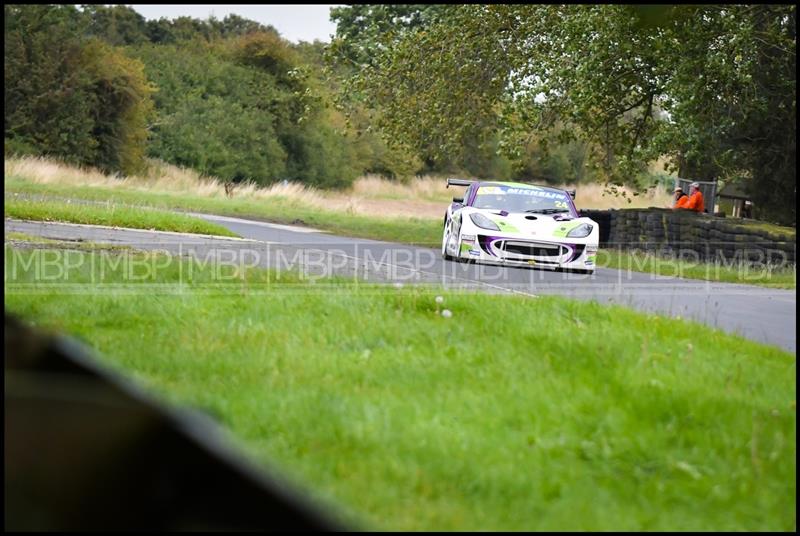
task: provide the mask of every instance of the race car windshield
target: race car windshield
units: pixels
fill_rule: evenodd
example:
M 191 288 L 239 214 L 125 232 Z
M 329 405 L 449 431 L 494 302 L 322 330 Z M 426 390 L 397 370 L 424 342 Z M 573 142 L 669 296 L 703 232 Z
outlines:
M 481 186 L 478 190 L 472 206 L 476 208 L 504 210 L 508 212 L 523 212 L 549 214 L 562 213 L 571 213 L 570 205 L 567 193 L 543 188 L 500 186 Z

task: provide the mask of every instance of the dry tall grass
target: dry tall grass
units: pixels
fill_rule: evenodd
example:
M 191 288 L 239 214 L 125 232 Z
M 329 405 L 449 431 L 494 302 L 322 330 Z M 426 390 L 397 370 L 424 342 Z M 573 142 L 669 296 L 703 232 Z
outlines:
M 444 201 L 453 196 L 453 190 L 447 189 L 445 178 L 433 176 L 422 176 L 406 183 L 391 181 L 377 175 L 367 175 L 356 179 L 351 188 L 351 194 L 367 198 L 385 198 L 439 201 Z
M 445 202 L 461 192 L 458 188 L 447 189 L 445 179 L 441 177 L 430 176 L 418 177 L 407 184 L 388 180 L 372 174 L 355 180 L 351 193 L 366 199 L 396 199 L 418 201 L 430 201 Z M 672 198 L 669 192 L 657 188 L 635 196 L 633 191 L 627 188 L 618 188 L 620 195 L 605 192 L 603 184 L 583 184 L 581 185 L 565 185 L 564 189 L 577 191 L 576 204 L 581 208 L 603 209 L 612 208 L 640 208 L 653 206 L 660 207 L 671 206 Z
M 407 183 L 394 182 L 375 175 L 367 175 L 356 180 L 349 190 L 336 192 L 318 190 L 298 183 L 277 183 L 267 187 L 260 187 L 253 183 L 237 184 L 232 195 L 234 199 L 259 199 L 280 198 L 309 207 L 379 216 L 441 217 L 445 205 L 453 196 L 461 193 L 460 189 L 447 189 L 444 177 L 429 176 L 419 177 Z M 4 171 L 6 176 L 17 176 L 34 183 L 121 188 L 132 190 L 194 195 L 215 198 L 226 198 L 224 182 L 212 177 L 202 177 L 197 171 L 151 160 L 147 174 L 139 176 L 119 177 L 106 174 L 94 168 L 75 167 L 50 159 L 38 157 L 5 158 Z M 653 191 L 637 196 L 625 189 L 631 204 L 623 197 L 604 193 L 604 186 L 597 184 L 577 185 L 576 205 L 580 208 L 636 208 L 652 206 L 665 207 L 670 205 L 671 197 L 667 191 Z
M 635 196 L 633 191 L 627 188 L 618 188 L 619 192 L 624 192 L 625 196 L 606 193 L 603 185 L 594 183 L 575 186 L 565 186 L 566 190 L 576 189 L 576 196 L 575 203 L 579 208 L 592 209 L 627 208 L 668 207 L 672 206 L 672 195 L 667 191 L 656 188 Z
M 182 193 L 206 197 L 226 197 L 224 181 L 211 177 L 204 177 L 191 169 L 176 166 L 159 161 L 150 161 L 147 174 L 122 177 L 106 174 L 95 168 L 74 166 L 43 157 L 5 158 L 4 165 L 5 176 L 17 176 L 34 183 L 82 186 L 96 186 L 155 192 Z M 233 197 L 257 199 L 280 196 L 308 204 L 315 205 L 324 203 L 324 197 L 319 191 L 297 183 L 278 183 L 265 188 L 259 187 L 254 183 L 241 183 L 236 185 Z

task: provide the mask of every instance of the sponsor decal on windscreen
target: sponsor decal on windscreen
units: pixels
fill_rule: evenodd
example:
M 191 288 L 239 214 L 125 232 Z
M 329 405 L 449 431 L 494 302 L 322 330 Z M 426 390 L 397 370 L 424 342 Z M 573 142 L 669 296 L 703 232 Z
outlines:
M 552 191 L 547 191 L 536 188 L 524 188 L 500 186 L 483 186 L 478 189 L 477 195 L 520 195 L 551 199 L 566 200 L 566 194 Z

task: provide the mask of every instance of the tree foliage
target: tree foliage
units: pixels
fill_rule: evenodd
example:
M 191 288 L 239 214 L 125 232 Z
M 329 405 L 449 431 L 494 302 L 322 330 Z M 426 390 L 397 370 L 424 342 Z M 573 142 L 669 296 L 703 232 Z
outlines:
M 153 110 L 151 95 L 155 89 L 146 78 L 143 64 L 127 56 L 118 49 L 98 40 L 92 40 L 82 50 L 82 64 L 88 75 L 92 90 L 91 109 L 94 125 L 91 136 L 98 142 L 97 152 L 93 164 L 108 170 L 118 170 L 127 174 L 143 171 L 148 122 Z
M 170 44 L 197 39 L 201 39 L 207 42 L 257 32 L 271 32 L 277 36 L 277 31 L 273 28 L 234 14 L 227 15 L 224 19 L 220 20 L 212 16 L 205 20 L 184 16 L 171 19 L 163 17 L 157 20 L 148 21 L 132 8 L 124 5 L 81 5 L 81 13 L 88 27 L 89 34 L 116 46 L 131 45 L 139 45 L 149 42 L 159 44 Z
M 351 162 L 352 150 L 346 138 L 331 125 L 325 109 L 322 96 L 317 93 L 319 86 L 287 43 L 272 33 L 257 33 L 217 43 L 194 42 L 170 45 L 146 45 L 130 50 L 145 63 L 149 78 L 160 88 L 155 97 L 158 119 L 151 131 L 149 155 L 228 180 L 249 180 L 265 184 L 287 179 L 324 187 L 347 186 L 360 171 Z
M 92 160 L 97 144 L 90 136 L 93 125 L 89 103 L 88 74 L 80 68 L 81 54 L 80 30 L 77 26 L 79 12 L 71 6 L 50 7 L 46 6 L 20 6 L 4 5 L 5 106 L 5 138 L 8 143 L 36 150 L 41 147 L 54 154 L 66 156 L 75 161 Z
M 400 40 L 409 31 L 425 28 L 441 20 L 453 8 L 451 4 L 373 5 L 363 4 L 331 8 L 331 20 L 337 24 L 336 36 L 330 47 L 330 53 L 340 61 L 356 69 L 369 65 L 384 51 Z
M 109 44 L 117 46 L 141 44 L 150 40 L 147 25 L 145 18 L 131 8 L 123 5 L 82 5 L 82 14 L 87 20 L 89 34 L 105 41 Z
M 144 77 L 142 65 L 125 56 L 121 51 L 97 40 L 87 40 L 88 33 L 85 18 L 72 6 L 22 5 L 10 6 L 5 7 L 5 141 L 12 147 L 24 147 L 27 151 L 51 154 L 76 163 L 94 165 L 110 171 L 132 173 L 142 168 L 144 154 L 147 122 L 152 106 L 150 98 L 152 88 Z
M 78 9 L 73 6 L 5 6 L 6 114 L 5 145 L 7 150 L 58 156 L 74 163 L 91 165 L 126 174 L 142 171 L 145 154 L 228 180 L 251 180 L 264 184 L 286 179 L 326 187 L 347 186 L 364 169 L 355 159 L 360 153 L 338 122 L 337 112 L 329 110 L 329 95 L 323 83 L 292 45 L 281 38 L 273 28 L 233 15 L 220 21 L 213 18 L 203 21 L 187 17 L 147 22 L 129 7 L 88 5 Z
M 686 9 L 686 16 L 677 19 L 677 34 L 696 37 L 682 41 L 672 52 L 672 63 L 678 66 L 668 92 L 673 100 L 674 120 L 668 126 L 662 148 L 678 153 L 685 175 L 708 179 L 715 177 L 734 179 L 743 178 L 747 189 L 752 196 L 760 216 L 782 223 L 794 223 L 796 219 L 796 5 L 736 5 Z M 698 58 L 693 63 L 681 59 Z
M 194 47 L 171 45 L 147 45 L 130 51 L 145 63 L 148 76 L 160 89 L 154 98 L 159 117 L 152 126 L 148 155 L 179 165 L 194 168 L 207 175 L 214 175 L 226 180 L 248 179 L 266 183 L 278 180 L 285 171 L 285 152 L 277 140 L 274 115 L 270 111 L 270 92 L 254 71 L 234 65 L 219 58 L 208 46 L 197 43 Z
M 594 171 L 613 183 L 633 183 L 650 162 L 662 155 L 671 155 L 683 174 L 698 179 L 747 177 L 758 200 L 777 221 L 794 221 L 796 39 L 794 6 L 671 6 L 577 5 L 456 5 L 428 24 L 407 25 L 390 38 L 374 39 L 366 32 L 370 46 L 346 46 L 358 17 L 339 18 L 347 23 L 338 34 L 337 50 L 369 50 L 376 55 L 355 74 L 354 83 L 347 88 L 374 109 L 373 120 L 394 138 L 439 161 L 471 143 L 484 146 L 495 132 L 499 134 L 499 148 L 518 161 L 534 139 L 546 155 L 548 146 L 583 140 Z
M 510 178 L 513 173 L 507 159 L 497 152 L 498 139 L 492 128 L 496 126 L 496 116 L 482 105 L 485 96 L 476 92 L 457 102 L 443 98 L 449 91 L 446 86 L 431 84 L 411 72 L 417 62 L 427 62 L 430 69 L 443 73 L 450 65 L 438 52 L 436 28 L 438 23 L 460 13 L 458 6 L 443 4 L 420 4 L 416 5 L 357 5 L 332 9 L 331 18 L 337 22 L 337 35 L 328 48 L 327 60 L 344 80 L 338 103 L 350 112 L 356 131 L 372 136 L 380 133 L 390 152 L 404 155 L 408 162 L 419 160 L 418 172 L 450 172 L 492 176 L 496 178 Z M 475 84 L 475 79 L 493 78 L 493 66 L 485 64 L 451 73 L 454 83 L 483 87 Z M 439 129 L 440 113 L 459 123 L 460 129 Z M 414 59 L 402 65 L 391 62 L 395 56 L 390 50 Z M 458 46 L 475 47 L 479 45 L 464 35 Z M 391 125 L 403 121 L 407 124 L 401 129 L 392 129 Z M 423 42 L 406 39 L 410 35 L 418 35 Z M 402 100 L 404 95 L 412 96 L 406 101 Z

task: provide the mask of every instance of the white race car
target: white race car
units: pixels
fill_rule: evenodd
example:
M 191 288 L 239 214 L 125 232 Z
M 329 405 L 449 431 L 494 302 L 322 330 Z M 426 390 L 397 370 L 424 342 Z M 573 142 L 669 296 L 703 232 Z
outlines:
M 487 182 L 456 179 L 447 179 L 447 186 L 468 186 L 462 199 L 455 196 L 445 215 L 442 242 L 442 256 L 446 259 L 469 260 L 487 263 L 565 269 L 590 273 L 594 271 L 599 239 L 599 226 L 592 219 L 580 216 L 573 202 L 574 193 L 559 189 L 522 183 L 504 182 Z

